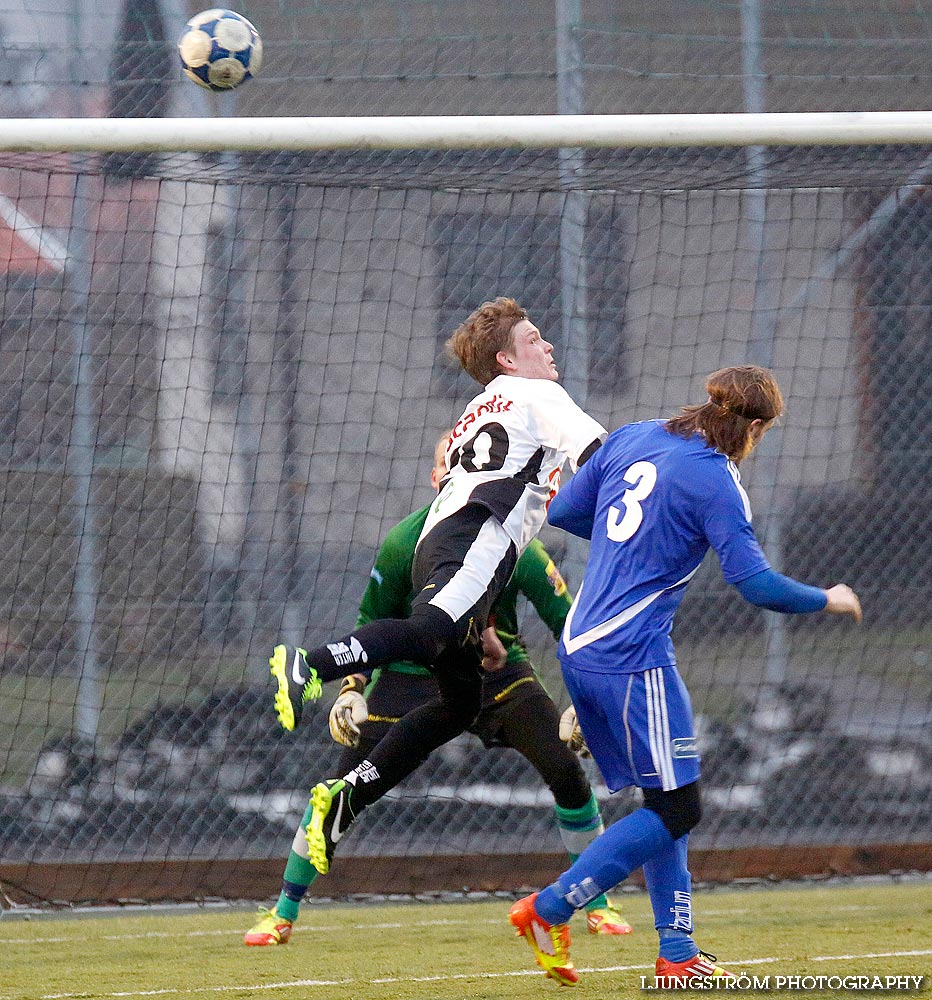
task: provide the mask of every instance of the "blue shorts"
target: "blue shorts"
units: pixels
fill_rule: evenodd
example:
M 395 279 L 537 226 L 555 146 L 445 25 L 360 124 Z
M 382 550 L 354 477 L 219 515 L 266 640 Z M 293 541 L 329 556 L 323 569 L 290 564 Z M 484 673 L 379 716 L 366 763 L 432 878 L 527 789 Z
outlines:
M 669 666 L 630 673 L 598 673 L 574 669 L 566 658 L 562 662 L 563 675 L 586 741 L 611 792 L 633 785 L 644 788 L 660 788 L 668 791 L 695 782 L 700 776 L 700 759 L 696 746 L 690 697 L 676 667 Z

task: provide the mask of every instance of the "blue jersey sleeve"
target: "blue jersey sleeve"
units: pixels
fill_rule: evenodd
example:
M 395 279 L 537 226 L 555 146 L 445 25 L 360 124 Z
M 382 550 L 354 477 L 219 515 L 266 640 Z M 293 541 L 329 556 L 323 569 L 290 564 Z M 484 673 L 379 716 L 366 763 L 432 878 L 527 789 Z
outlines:
M 591 538 L 601 473 L 603 448 L 599 448 L 582 466 L 567 485 L 561 488 L 551 502 L 548 511 L 548 522 L 573 534 L 587 539 Z
M 751 522 L 749 502 L 736 471 L 728 472 L 720 464 L 716 469 L 715 481 L 707 484 L 708 491 L 703 506 L 703 527 L 708 540 L 718 556 L 725 581 L 734 584 L 771 567 L 755 536 Z
M 768 569 L 738 582 L 736 586 L 744 599 L 753 604 L 771 610 L 788 614 L 799 613 L 810 613 L 823 610 L 827 603 L 827 596 L 824 590 L 810 586 Z

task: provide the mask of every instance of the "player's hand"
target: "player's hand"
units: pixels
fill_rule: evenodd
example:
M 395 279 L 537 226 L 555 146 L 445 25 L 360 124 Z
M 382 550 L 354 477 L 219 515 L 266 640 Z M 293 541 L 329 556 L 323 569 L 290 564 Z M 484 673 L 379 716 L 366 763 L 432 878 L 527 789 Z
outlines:
M 571 704 L 562 714 L 559 723 L 559 737 L 564 742 L 581 758 L 589 758 L 591 755 L 583 734 L 578 722 L 575 707 Z
M 838 584 L 829 588 L 826 593 L 828 599 L 825 610 L 830 613 L 852 616 L 856 622 L 861 622 L 862 618 L 861 604 L 857 595 L 848 585 Z
M 368 719 L 368 704 L 363 694 L 367 681 L 365 675 L 355 674 L 344 678 L 341 685 L 340 692 L 329 713 L 329 728 L 333 740 L 346 747 L 354 748 L 358 746 L 360 739 L 360 725 Z
M 507 657 L 507 652 L 496 631 L 495 626 L 489 626 L 481 633 L 482 659 L 482 667 L 485 672 L 495 672 L 501 670 L 505 665 Z

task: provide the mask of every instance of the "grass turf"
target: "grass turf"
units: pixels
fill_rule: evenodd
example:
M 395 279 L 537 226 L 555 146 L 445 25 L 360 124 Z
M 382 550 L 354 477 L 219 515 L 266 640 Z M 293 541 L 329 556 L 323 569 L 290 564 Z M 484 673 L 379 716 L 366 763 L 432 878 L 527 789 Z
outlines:
M 308 903 L 288 947 L 246 948 L 241 935 L 252 924 L 252 912 L 225 910 L 132 912 L 115 916 L 0 921 L 0 997 L 4 1000 L 161 997 L 267 998 L 271 1000 L 521 1000 L 565 993 L 535 968 L 529 946 L 512 936 L 507 922 L 508 900 L 373 905 Z M 727 889 L 696 892 L 697 941 L 736 974 L 768 976 L 774 993 L 775 976 L 926 976 L 920 992 L 930 996 L 932 961 L 932 882 L 914 881 Z M 656 946 L 648 899 L 642 892 L 621 895 L 622 910 L 637 929 L 629 938 L 588 936 L 579 917 L 574 920 L 573 957 L 583 980 L 569 996 L 584 998 L 645 998 L 640 976 L 652 977 Z M 843 993 L 836 988 L 805 991 L 808 998 L 835 997 Z

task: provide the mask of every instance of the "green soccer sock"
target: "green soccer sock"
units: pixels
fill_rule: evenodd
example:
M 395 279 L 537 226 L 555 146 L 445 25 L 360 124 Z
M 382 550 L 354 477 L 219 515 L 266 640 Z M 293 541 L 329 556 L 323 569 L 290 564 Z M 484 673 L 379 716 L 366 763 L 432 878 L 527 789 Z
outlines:
M 293 922 L 297 919 L 301 902 L 307 889 L 318 878 L 318 873 L 307 856 L 303 856 L 295 851 L 293 847 L 289 854 L 284 873 L 282 889 L 275 907 L 278 915 Z M 312 808 L 309 803 L 294 842 L 299 846 L 303 846 L 302 840 L 312 814 Z
M 599 807 L 594 794 L 590 793 L 589 801 L 581 807 L 570 810 L 555 804 L 555 813 L 561 838 L 573 864 L 582 852 L 604 829 Z M 602 908 L 609 904 L 603 892 L 584 906 L 587 911 Z

